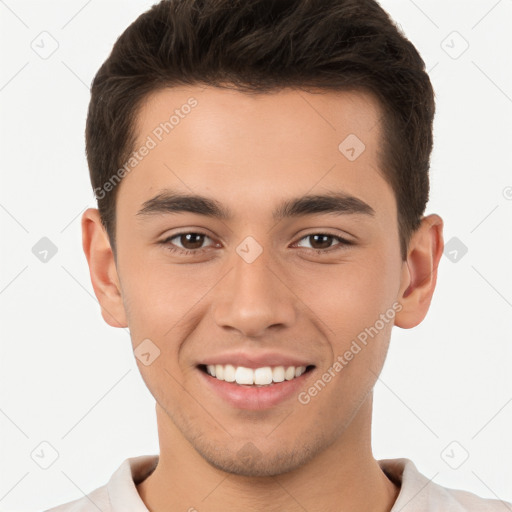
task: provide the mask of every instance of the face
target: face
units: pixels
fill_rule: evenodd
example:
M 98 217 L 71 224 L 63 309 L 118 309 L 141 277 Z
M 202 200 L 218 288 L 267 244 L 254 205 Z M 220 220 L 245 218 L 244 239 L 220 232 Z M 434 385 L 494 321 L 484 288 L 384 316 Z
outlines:
M 271 475 L 295 469 L 340 440 L 363 402 L 367 401 L 384 362 L 403 279 L 395 196 L 379 171 L 381 141 L 380 108 L 372 96 L 353 92 L 308 93 L 290 89 L 271 94 L 255 95 L 213 88 L 188 87 L 158 91 L 147 99 L 138 115 L 136 148 L 149 147 L 119 185 L 116 210 L 117 272 L 123 307 L 136 353 L 146 354 L 136 362 L 157 404 L 159 424 L 170 435 L 184 438 L 207 462 L 223 470 L 244 475 Z M 259 384 L 243 384 L 254 377 Z

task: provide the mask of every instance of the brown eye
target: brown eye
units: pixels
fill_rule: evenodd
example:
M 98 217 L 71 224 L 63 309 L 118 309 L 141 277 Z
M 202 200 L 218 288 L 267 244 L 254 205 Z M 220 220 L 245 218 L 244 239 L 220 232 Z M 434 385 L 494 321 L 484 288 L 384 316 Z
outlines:
M 334 250 L 336 248 L 343 248 L 344 246 L 353 245 L 353 243 L 343 238 L 338 236 L 325 233 L 317 233 L 315 234 L 311 234 L 304 237 L 296 244 L 300 247 L 303 247 L 311 250 L 324 251 Z M 300 244 L 304 241 L 308 241 L 309 245 L 304 245 Z M 339 242 L 334 244 L 333 242 Z
M 309 238 L 311 242 L 312 248 L 317 249 L 326 249 L 330 247 L 334 237 L 330 235 L 318 234 L 314 235 L 309 235 L 308 239 Z
M 181 244 L 184 249 L 196 249 L 201 248 L 204 241 L 205 235 L 198 233 L 188 233 L 179 235 L 179 240 Z
M 190 253 L 198 252 L 202 249 L 207 248 L 215 244 L 204 245 L 206 240 L 207 239 L 211 241 L 210 237 L 205 234 L 197 232 L 182 232 L 184 233 L 179 233 L 167 238 L 161 242 L 162 244 L 172 251 L 180 252 L 189 254 Z

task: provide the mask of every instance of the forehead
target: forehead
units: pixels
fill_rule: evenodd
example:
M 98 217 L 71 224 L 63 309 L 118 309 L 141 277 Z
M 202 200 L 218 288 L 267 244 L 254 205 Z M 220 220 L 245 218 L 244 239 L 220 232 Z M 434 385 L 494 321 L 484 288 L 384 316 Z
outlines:
M 298 158 L 319 153 L 323 156 L 338 153 L 338 145 L 350 131 L 371 146 L 377 141 L 380 131 L 379 120 L 381 115 L 378 101 L 370 94 L 353 91 L 318 91 L 314 93 L 290 88 L 268 93 L 248 93 L 235 90 L 210 87 L 184 87 L 180 88 L 167 88 L 150 94 L 139 109 L 135 129 L 136 134 L 142 138 L 152 133 L 157 137 L 171 134 L 180 144 L 181 153 L 197 151 L 199 143 L 203 153 L 209 152 L 214 155 L 229 152 L 235 157 L 251 148 L 252 153 L 274 159 L 284 154 L 288 158 L 294 154 Z
M 137 207 L 164 187 L 213 196 L 235 208 L 268 201 L 288 196 L 339 190 L 359 197 L 370 204 L 380 203 L 375 209 L 389 208 L 393 215 L 394 195 L 379 171 L 381 143 L 380 107 L 374 96 L 361 92 L 309 92 L 293 89 L 261 94 L 252 94 L 222 88 L 192 86 L 164 89 L 149 95 L 141 105 L 135 124 L 136 152 L 144 146 L 151 147 L 123 179 L 122 188 L 128 191 Z

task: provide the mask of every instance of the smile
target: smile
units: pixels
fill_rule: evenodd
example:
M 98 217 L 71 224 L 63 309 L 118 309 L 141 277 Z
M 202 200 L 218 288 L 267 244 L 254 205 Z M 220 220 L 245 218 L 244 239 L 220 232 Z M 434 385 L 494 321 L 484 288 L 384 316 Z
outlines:
M 292 380 L 299 377 L 313 367 L 311 366 L 277 366 L 273 367 L 267 366 L 256 368 L 249 368 L 242 366 L 237 366 L 230 364 L 223 365 L 219 364 L 215 365 L 203 365 L 202 368 L 209 375 L 219 380 L 240 385 L 253 386 L 269 386 L 273 384 Z
M 247 352 L 240 349 L 233 350 L 229 352 L 220 352 L 216 354 L 204 355 L 204 359 L 196 363 L 197 374 L 204 391 L 208 396 L 208 400 L 225 404 L 236 409 L 253 410 L 266 410 L 280 405 L 297 397 L 300 392 L 307 387 L 308 382 L 315 378 L 317 365 L 311 362 L 318 356 L 306 355 L 302 356 L 291 353 L 272 351 Z

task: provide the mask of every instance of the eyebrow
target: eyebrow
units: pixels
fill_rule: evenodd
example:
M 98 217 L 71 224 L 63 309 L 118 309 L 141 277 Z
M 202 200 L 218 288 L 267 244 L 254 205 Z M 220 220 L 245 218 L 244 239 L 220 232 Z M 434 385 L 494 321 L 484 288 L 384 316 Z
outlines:
M 308 195 L 283 201 L 272 213 L 273 218 L 277 221 L 282 219 L 309 215 L 322 214 L 375 216 L 375 210 L 361 199 L 343 192 L 333 192 L 328 194 L 316 195 Z M 142 216 L 188 212 L 228 221 L 234 217 L 232 211 L 214 199 L 199 195 L 181 193 L 174 191 L 167 190 L 144 202 L 137 214 Z

